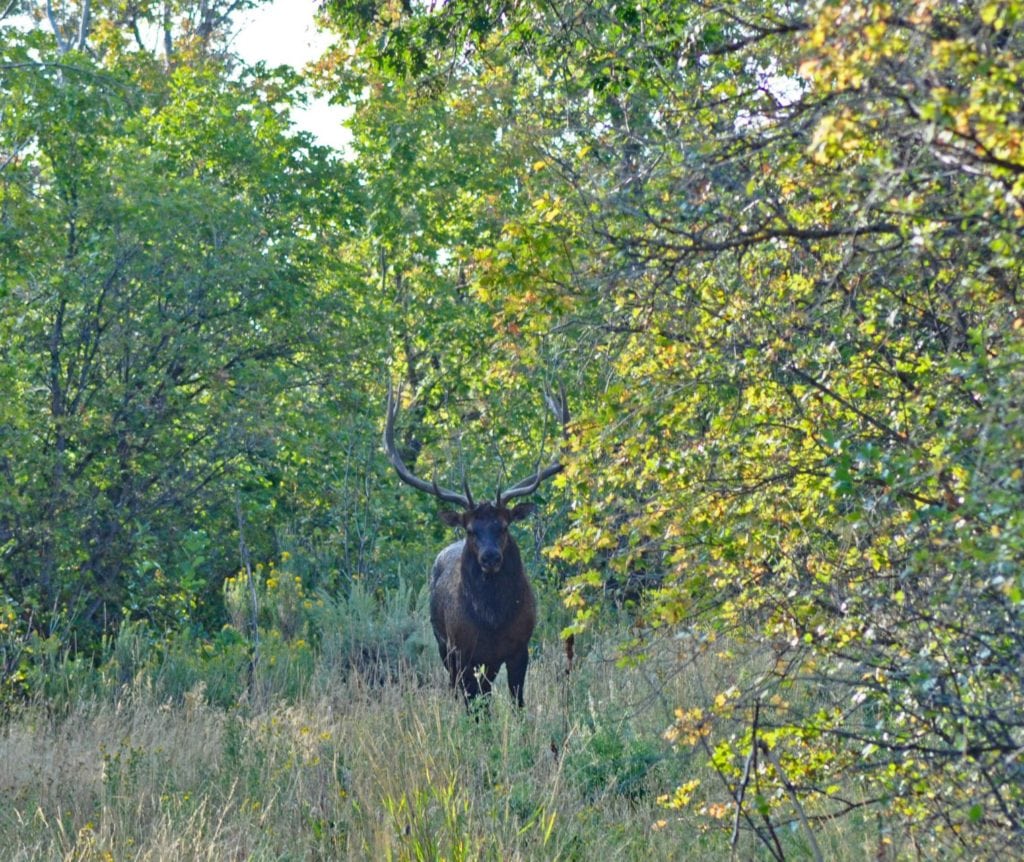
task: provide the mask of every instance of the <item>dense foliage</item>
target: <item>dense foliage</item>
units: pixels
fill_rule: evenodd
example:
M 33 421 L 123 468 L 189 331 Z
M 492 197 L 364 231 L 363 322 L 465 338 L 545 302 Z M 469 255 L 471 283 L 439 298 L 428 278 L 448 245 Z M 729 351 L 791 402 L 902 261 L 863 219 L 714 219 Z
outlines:
M 73 637 L 88 651 L 123 618 L 148 618 L 159 630 L 184 624 L 214 627 L 222 621 L 221 584 L 240 564 L 239 547 L 261 560 L 347 520 L 346 538 L 320 547 L 336 570 L 322 572 L 324 581 L 354 574 L 367 563 L 349 544 L 366 512 L 339 452 L 366 475 L 374 445 L 360 380 L 378 371 L 382 351 L 366 343 L 375 321 L 361 314 L 363 284 L 336 259 L 339 236 L 354 231 L 361 215 L 351 168 L 290 127 L 289 108 L 302 97 L 294 71 L 243 67 L 223 50 L 227 34 L 216 24 L 229 9 L 206 3 L 166 10 L 168 31 L 156 56 L 126 36 L 155 22 L 123 18 L 157 8 L 93 5 L 85 43 L 70 46 L 46 29 L 5 28 L 3 41 L 2 222 L 0 241 L 3 398 L 0 515 L 0 577 L 7 611 L 23 628 Z M 54 23 L 57 33 L 80 30 L 72 20 Z M 209 22 L 195 24 L 201 7 Z
M 244 69 L 225 52 L 223 30 L 238 4 L 94 4 L 90 14 L 28 32 L 4 29 L 0 137 L 0 374 L 7 397 L 0 404 L 0 598 L 18 636 L 66 627 L 91 646 L 122 617 L 213 629 L 224 620 L 221 585 L 240 568 L 291 550 L 306 589 L 342 590 L 359 578 L 384 587 L 439 536 L 423 503 L 393 488 L 375 449 L 386 377 L 405 382 L 406 457 L 424 473 L 467 470 L 488 491 L 552 446 L 538 391 L 561 383 L 569 393 L 574 418 L 559 498 L 535 532 L 583 632 L 607 596 L 631 604 L 634 638 L 623 655 L 641 662 L 654 637 L 673 643 L 680 672 L 710 651 L 735 673 L 703 703 L 679 703 L 668 741 L 705 751 L 721 783 L 684 784 L 664 799 L 668 810 L 695 808 L 734 834 L 745 828 L 776 858 L 784 825 L 813 836 L 818 819 L 874 809 L 902 824 L 920 853 L 992 856 L 1024 846 L 1024 407 L 1024 313 L 1020 310 L 1024 166 L 1019 80 L 1024 62 L 1024 3 L 1008 2 L 535 2 L 412 4 L 327 0 L 321 16 L 339 39 L 308 79 L 352 109 L 352 151 L 338 159 L 287 126 L 303 79 L 285 70 Z M 167 38 L 159 57 L 144 50 L 138 27 L 162 22 Z
M 720 771 L 732 812 L 777 853 L 777 824 L 881 802 L 915 826 L 915 840 L 973 852 L 1022 841 L 1022 667 L 1020 330 L 1021 118 L 1017 84 L 1022 53 L 1019 3 L 740 4 L 656 3 L 536 4 L 526 2 L 399 12 L 391 4 L 327 4 L 356 46 L 346 68 L 372 94 L 365 111 L 400 96 L 415 118 L 487 104 L 495 129 L 479 159 L 516 166 L 515 203 L 498 235 L 483 234 L 468 258 L 479 294 L 503 298 L 498 331 L 513 334 L 513 356 L 557 350 L 585 392 L 569 474 L 574 524 L 556 545 L 555 557 L 583 569 L 567 593 L 585 620 L 592 587 L 655 582 L 643 610 L 645 626 L 681 640 L 681 661 L 726 636 L 771 651 L 762 672 L 723 691 L 711 711 L 682 704 L 669 738 L 705 747 Z M 855 775 L 863 793 L 851 797 L 847 782 Z

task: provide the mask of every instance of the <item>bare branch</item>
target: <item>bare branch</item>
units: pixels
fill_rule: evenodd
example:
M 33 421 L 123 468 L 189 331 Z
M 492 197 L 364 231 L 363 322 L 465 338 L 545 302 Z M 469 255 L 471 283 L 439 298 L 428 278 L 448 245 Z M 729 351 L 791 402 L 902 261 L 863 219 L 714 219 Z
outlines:
M 762 738 L 758 743 L 761 749 L 774 767 L 797 812 L 801 824 L 808 839 L 815 862 L 823 862 L 824 858 L 808 819 L 797 793 L 784 770 L 778 757 Z
M 51 0 L 47 0 L 46 5 L 46 14 L 57 43 L 58 49 L 62 55 L 68 51 L 70 47 L 63 37 L 52 8 Z
M 91 4 L 90 0 L 83 0 L 83 4 L 76 47 L 77 50 L 82 51 L 85 47 L 91 24 Z

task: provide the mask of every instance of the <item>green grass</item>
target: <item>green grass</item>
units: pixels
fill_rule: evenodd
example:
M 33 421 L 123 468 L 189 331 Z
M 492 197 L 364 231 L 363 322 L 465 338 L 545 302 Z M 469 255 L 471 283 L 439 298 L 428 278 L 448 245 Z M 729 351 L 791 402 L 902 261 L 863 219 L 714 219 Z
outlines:
M 15 713 L 4 726 L 0 743 L 0 841 L 6 860 L 238 860 L 385 859 L 402 860 L 632 860 L 729 858 L 729 824 L 692 810 L 670 811 L 657 803 L 658 796 L 695 777 L 719 791 L 718 780 L 693 753 L 670 748 L 661 737 L 675 704 L 699 702 L 701 685 L 715 671 L 714 662 L 660 679 L 650 666 L 619 668 L 592 649 L 567 680 L 558 643 L 539 648 L 527 680 L 527 708 L 518 714 L 503 688 L 480 715 L 469 715 L 446 689 L 437 657 L 424 652 L 419 666 L 380 686 L 372 675 L 339 674 L 334 664 L 319 662 L 305 685 L 287 699 L 219 705 L 201 680 L 182 697 L 170 697 L 144 675 L 112 695 L 74 701 L 58 712 L 38 705 Z M 831 859 L 865 859 L 872 844 L 845 826 L 824 828 L 818 838 Z M 750 836 L 743 836 L 737 858 L 768 858 Z M 787 836 L 787 858 L 806 858 L 798 832 Z

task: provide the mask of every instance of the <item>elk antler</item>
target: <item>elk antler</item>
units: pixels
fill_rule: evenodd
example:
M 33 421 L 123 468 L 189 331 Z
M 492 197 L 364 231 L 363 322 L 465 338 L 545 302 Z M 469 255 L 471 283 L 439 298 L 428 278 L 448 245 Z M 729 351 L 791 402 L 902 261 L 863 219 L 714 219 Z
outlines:
M 436 480 L 428 482 L 416 476 L 407 468 L 397 450 L 394 439 L 394 425 L 399 407 L 389 380 L 387 392 L 386 420 L 383 439 L 384 447 L 389 460 L 401 479 L 412 487 L 433 495 L 445 502 L 457 505 L 468 511 L 475 507 L 469 490 L 468 481 L 464 475 L 463 480 L 464 495 L 439 486 Z
M 503 491 L 499 490 L 497 497 L 497 506 L 502 506 L 512 499 L 529 495 L 536 491 L 540 484 L 547 479 L 555 475 L 563 469 L 564 465 L 556 458 L 553 462 L 543 469 L 538 467 L 536 473 L 517 482 Z M 544 394 L 545 402 L 555 415 L 561 426 L 563 438 L 567 437 L 570 418 L 567 399 L 563 388 L 560 384 L 557 394 L 547 390 Z

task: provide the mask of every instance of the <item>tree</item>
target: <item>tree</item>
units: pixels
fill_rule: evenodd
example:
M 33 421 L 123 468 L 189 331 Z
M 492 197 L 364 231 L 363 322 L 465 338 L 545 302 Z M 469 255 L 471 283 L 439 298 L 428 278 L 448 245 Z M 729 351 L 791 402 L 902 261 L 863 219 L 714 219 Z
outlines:
M 723 777 L 727 803 L 771 853 L 779 855 L 778 824 L 887 803 L 921 848 L 960 845 L 970 854 L 998 852 L 1023 842 L 1021 785 L 1022 588 L 1019 573 L 1020 412 L 1015 393 L 1021 352 L 1019 307 L 1021 192 L 1019 77 L 1021 11 L 1018 3 L 825 3 L 815 10 L 784 3 L 446 4 L 436 7 L 328 3 L 332 20 L 357 44 L 353 68 L 375 70 L 366 111 L 398 92 L 414 94 L 417 116 L 463 100 L 502 105 L 488 152 L 514 180 L 514 207 L 500 210 L 497 233 L 472 251 L 471 289 L 500 301 L 499 326 L 522 333 L 535 352 L 556 333 L 580 347 L 568 364 L 601 387 L 585 387 L 568 481 L 578 499 L 575 522 L 555 553 L 584 571 L 568 589 L 568 600 L 586 613 L 588 588 L 605 583 L 609 570 L 657 572 L 662 587 L 648 594 L 642 617 L 654 633 L 693 634 L 698 648 L 727 637 L 738 654 L 761 656 L 764 671 L 701 708 L 682 705 L 670 737 L 705 747 Z M 421 126 L 414 137 L 420 152 L 437 141 Z M 412 141 L 395 122 L 395 148 Z
M 383 348 L 389 370 L 411 398 L 403 453 L 410 463 L 422 457 L 430 469 L 455 472 L 449 484 L 460 485 L 459 473 L 473 474 L 490 494 L 503 478 L 528 471 L 557 432 L 539 394 L 564 372 L 557 338 L 538 344 L 512 320 L 498 318 L 506 295 L 490 291 L 486 276 L 506 222 L 528 204 L 518 170 L 526 156 L 502 136 L 511 128 L 517 97 L 514 86 L 497 77 L 465 90 L 444 90 L 404 73 L 421 35 L 400 36 L 388 26 L 430 27 L 431 16 L 390 19 L 390 8 L 327 3 L 327 17 L 346 41 L 320 64 L 319 84 L 339 100 L 352 104 L 353 157 L 365 197 L 366 221 L 364 233 L 346 249 L 347 258 L 373 286 L 363 313 L 372 314 L 385 331 Z M 447 39 L 447 32 L 429 30 L 427 41 Z M 450 9 L 458 27 L 464 10 L 454 5 Z
M 31 625 L 47 629 L 67 619 L 85 648 L 124 615 L 150 617 L 160 626 L 216 619 L 221 580 L 237 566 L 239 505 L 247 513 L 252 545 L 265 555 L 273 549 L 274 526 L 268 516 L 299 453 L 288 413 L 307 391 L 319 391 L 317 374 L 345 359 L 326 354 L 339 346 L 328 328 L 346 301 L 344 275 L 329 279 L 328 237 L 346 218 L 348 172 L 288 125 L 288 107 L 296 98 L 298 78 L 288 71 L 243 70 L 235 74 L 209 51 L 166 68 L 155 57 L 125 48 L 110 36 L 120 11 L 94 5 L 84 53 L 38 30 L 5 38 L 5 100 L 0 151 L 12 154 L 2 174 L 3 376 L 16 397 L 3 407 L 4 451 L 2 475 L 0 584 L 7 599 Z M 131 15 L 150 14 L 156 7 L 132 7 Z
M 55 5 L 49 0 L 45 3 L 26 2 L 27 12 L 37 23 L 43 23 L 52 33 L 59 56 L 73 51 L 101 58 L 108 55 L 120 56 L 133 51 L 149 56 L 155 47 L 152 36 L 159 35 L 159 49 L 167 67 L 205 57 L 229 58 L 228 48 L 234 17 L 259 5 L 260 0 L 138 0 L 89 0 Z M 7 7 L 13 12 L 16 2 Z

